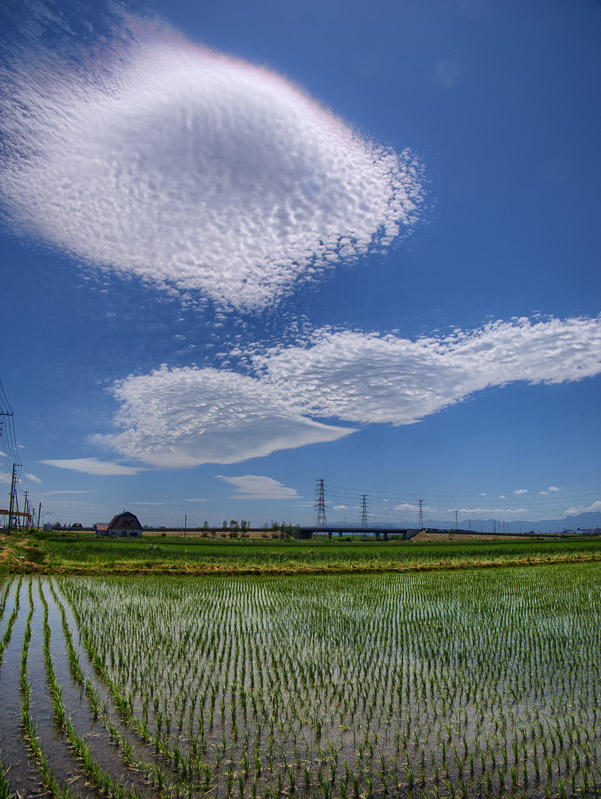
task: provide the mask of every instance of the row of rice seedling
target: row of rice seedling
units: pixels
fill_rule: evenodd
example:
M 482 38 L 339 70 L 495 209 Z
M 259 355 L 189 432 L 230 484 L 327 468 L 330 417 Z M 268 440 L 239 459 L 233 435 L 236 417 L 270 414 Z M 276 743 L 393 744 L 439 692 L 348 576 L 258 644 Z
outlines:
M 42 784 L 51 796 L 60 799 L 70 799 L 71 795 L 69 788 L 57 780 L 51 763 L 46 755 L 37 735 L 35 722 L 30 712 L 31 698 L 31 685 L 28 679 L 27 666 L 31 636 L 31 622 L 34 611 L 34 604 L 32 590 L 32 578 L 30 578 L 28 584 L 29 611 L 27 616 L 22 649 L 19 683 L 22 695 L 22 724 L 24 736 L 34 757 L 38 764 Z
M 48 605 L 41 585 L 38 585 L 40 599 L 43 607 L 44 657 L 47 677 L 50 689 L 55 720 L 57 725 L 65 734 L 70 744 L 83 766 L 91 783 L 106 796 L 116 799 L 139 799 L 139 795 L 135 790 L 124 785 L 122 781 L 114 779 L 93 756 L 85 739 L 77 733 L 62 699 L 62 689 L 56 677 L 50 646 L 50 641 L 52 632 L 48 620 Z
M 13 799 L 14 795 L 11 789 L 8 775 L 9 769 L 3 765 L 2 754 L 0 751 L 0 799 Z M 8 620 L 7 625 L 0 641 L 0 667 L 1 667 L 4 651 L 11 637 L 14 624 L 17 614 L 17 609 L 14 608 Z M 2 594 L 0 601 L 0 622 L 3 618 L 12 581 L 10 579 L 5 581 Z
M 97 730 L 92 730 L 83 736 L 77 733 L 69 712 L 63 701 L 63 692 L 56 675 L 50 644 L 52 633 L 49 621 L 49 609 L 40 581 L 30 578 L 26 584 L 29 606 L 24 628 L 20 660 L 18 685 L 12 686 L 21 692 L 21 727 L 23 735 L 23 746 L 27 747 L 37 768 L 40 786 L 51 796 L 67 799 L 73 795 L 71 788 L 74 778 L 83 770 L 87 774 L 88 784 L 95 786 L 99 793 L 113 799 L 136 799 L 139 795 L 136 791 L 128 789 L 121 779 L 113 779 L 93 756 L 86 740 L 87 735 L 97 736 Z M 33 693 L 28 666 L 33 659 L 38 660 L 43 654 L 49 690 L 49 699 L 52 705 L 57 733 L 64 733 L 74 758 L 68 750 L 57 745 L 60 737 L 48 730 L 47 716 L 42 687 L 38 680 Z M 11 762 L 8 758 L 8 768 L 0 763 L 0 797 L 23 795 L 23 789 L 29 795 L 31 790 L 37 792 L 35 781 L 29 773 L 23 783 L 23 774 L 16 774 L 18 792 L 11 791 L 9 776 Z M 20 577 L 14 595 L 14 607 L 1 642 L 0 655 L 0 667 L 5 648 L 10 641 L 20 604 L 20 591 L 22 579 Z M 0 736 L 4 731 L 3 697 L 0 697 Z M 38 650 L 35 645 L 35 640 L 43 629 L 43 644 Z M 15 741 L 5 739 L 14 754 Z M 40 608 L 43 612 L 40 630 L 39 613 Z M 33 590 L 36 582 L 38 591 Z
M 122 716 L 143 743 L 171 770 L 173 782 L 193 795 L 230 796 L 398 796 L 400 791 L 432 796 L 524 795 L 529 796 L 595 795 L 600 784 L 601 677 L 599 616 L 601 568 L 593 564 L 556 568 L 354 577 L 144 579 L 62 578 L 59 585 L 70 602 L 88 652 Z
M 110 738 L 118 749 L 123 763 L 126 768 L 143 776 L 145 784 L 154 786 L 161 795 L 168 796 L 187 795 L 188 786 L 164 771 L 159 762 L 153 757 L 142 759 L 136 755 L 129 736 L 115 724 L 106 702 L 95 688 L 89 675 L 84 675 L 77 652 L 74 645 L 64 606 L 57 595 L 54 585 L 49 583 L 50 591 L 61 615 L 61 622 L 71 673 L 74 680 L 87 697 L 94 720 L 100 719 Z M 101 785 L 107 795 L 116 795 L 109 777 L 104 774 Z M 141 725 L 130 714 L 126 714 L 126 721 L 131 724 L 134 730 L 141 731 Z M 48 642 L 50 636 L 47 611 L 47 607 L 45 603 L 45 632 Z M 122 711 L 124 704 L 120 697 L 116 707 Z M 145 736 L 147 741 L 158 744 L 151 736 Z M 117 796 L 121 791 L 121 786 L 117 786 Z M 44 603 L 42 591 L 41 597 Z

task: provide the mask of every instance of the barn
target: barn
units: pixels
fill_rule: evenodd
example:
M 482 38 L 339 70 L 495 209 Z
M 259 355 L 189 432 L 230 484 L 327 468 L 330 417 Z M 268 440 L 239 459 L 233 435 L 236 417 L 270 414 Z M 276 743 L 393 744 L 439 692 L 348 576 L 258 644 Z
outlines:
M 141 537 L 143 528 L 136 516 L 130 512 L 126 511 L 122 513 L 114 516 L 112 520 L 107 524 L 99 523 L 95 525 L 97 536 L 120 537 Z

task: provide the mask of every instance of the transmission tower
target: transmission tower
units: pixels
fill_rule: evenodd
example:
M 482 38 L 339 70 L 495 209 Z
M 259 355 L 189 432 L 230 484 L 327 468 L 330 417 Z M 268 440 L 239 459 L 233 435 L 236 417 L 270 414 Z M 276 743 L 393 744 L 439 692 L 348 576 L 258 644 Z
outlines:
M 366 527 L 368 523 L 368 509 L 367 495 L 361 495 L 361 523 L 363 527 Z
M 421 531 L 423 528 L 423 500 L 420 499 L 419 502 L 418 526 L 418 527 Z
M 321 478 L 317 480 L 315 509 L 316 513 L 315 518 L 315 522 L 316 526 L 325 526 L 327 523 L 325 511 L 325 499 L 324 480 Z

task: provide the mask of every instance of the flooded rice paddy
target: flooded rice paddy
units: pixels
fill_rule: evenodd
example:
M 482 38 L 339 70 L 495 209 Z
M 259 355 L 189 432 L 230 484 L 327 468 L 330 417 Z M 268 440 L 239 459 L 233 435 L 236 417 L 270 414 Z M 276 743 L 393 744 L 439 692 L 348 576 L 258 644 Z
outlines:
M 0 755 L 6 774 L 0 781 L 0 795 L 120 797 L 375 797 L 598 796 L 601 789 L 601 565 L 583 565 L 366 576 L 139 578 L 13 576 L 0 585 Z

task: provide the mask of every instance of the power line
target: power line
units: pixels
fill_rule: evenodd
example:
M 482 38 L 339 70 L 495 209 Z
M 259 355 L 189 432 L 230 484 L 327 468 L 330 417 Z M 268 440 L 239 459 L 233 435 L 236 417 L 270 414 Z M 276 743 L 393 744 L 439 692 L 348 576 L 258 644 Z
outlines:
M 17 442 L 14 425 L 14 415 L 3 386 L 0 380 L 0 420 L 3 424 L 0 428 L 0 436 L 1 450 L 6 452 L 4 457 L 9 458 L 11 463 L 21 466 Z

